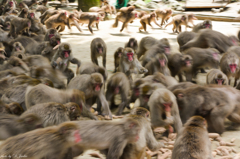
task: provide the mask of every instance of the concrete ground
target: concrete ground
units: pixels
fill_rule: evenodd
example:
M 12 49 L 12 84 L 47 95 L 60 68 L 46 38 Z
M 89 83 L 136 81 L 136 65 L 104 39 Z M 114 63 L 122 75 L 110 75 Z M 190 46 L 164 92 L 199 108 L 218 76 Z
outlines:
M 162 29 L 155 25 L 154 24 L 152 28 L 148 26 L 148 33 L 139 32 L 138 29 L 140 25 L 139 20 L 135 20 L 132 24 L 130 24 L 128 28 L 129 32 L 123 31 L 123 33 L 119 33 L 121 22 L 119 28 L 112 28 L 111 26 L 114 22 L 114 20 L 110 20 L 106 21 L 101 21 L 99 25 L 100 30 L 93 29 L 94 33 L 93 35 L 89 32 L 86 25 L 82 26 L 83 33 L 81 33 L 74 27 L 70 30 L 66 29 L 62 34 L 62 42 L 66 42 L 70 43 L 73 51 L 74 56 L 79 59 L 83 62 L 87 61 L 91 61 L 90 56 L 90 44 L 92 40 L 97 37 L 101 37 L 107 45 L 107 62 L 106 66 L 109 74 L 111 75 L 114 68 L 114 60 L 113 55 L 115 51 L 118 47 L 123 47 L 130 37 L 133 37 L 140 41 L 140 39 L 146 36 L 150 36 L 154 37 L 158 39 L 164 38 L 168 38 L 171 45 L 171 49 L 172 53 L 177 53 L 179 48 L 178 44 L 176 40 L 177 34 L 173 34 L 171 25 L 167 29 Z M 219 22 L 213 21 L 213 29 L 221 32 L 227 35 L 237 35 L 240 25 L 239 23 Z M 227 131 L 222 134 L 223 141 L 229 141 L 233 138 L 236 138 L 235 144 L 234 148 L 240 153 L 240 131 Z M 206 74 L 200 74 L 197 80 L 199 84 L 206 84 Z M 77 158 L 78 159 L 89 159 L 93 158 L 88 155 L 91 151 L 87 151 L 84 155 Z M 216 148 L 218 142 L 212 142 L 212 150 Z M 76 66 L 71 65 L 71 67 L 75 72 Z M 100 65 L 102 65 L 102 61 L 100 58 L 99 61 Z M 195 24 L 202 22 L 197 20 Z M 192 30 L 188 28 L 188 32 Z M 232 152 L 231 156 L 235 155 Z

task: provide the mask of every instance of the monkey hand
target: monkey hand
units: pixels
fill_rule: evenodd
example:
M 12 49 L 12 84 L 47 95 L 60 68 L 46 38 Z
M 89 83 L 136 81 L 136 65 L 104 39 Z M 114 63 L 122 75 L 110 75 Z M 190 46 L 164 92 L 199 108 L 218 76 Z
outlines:
M 142 73 L 147 73 L 149 71 L 145 68 L 143 67 L 139 69 L 139 73 L 144 74 Z
M 165 125 L 172 125 L 174 123 L 174 119 L 172 115 L 171 117 L 166 117 L 168 118 L 163 121 L 167 124 Z

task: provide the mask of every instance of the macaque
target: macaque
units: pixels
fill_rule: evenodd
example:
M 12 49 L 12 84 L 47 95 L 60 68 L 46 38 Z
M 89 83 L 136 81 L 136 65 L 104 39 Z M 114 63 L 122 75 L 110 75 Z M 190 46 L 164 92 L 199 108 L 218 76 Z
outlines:
M 193 64 L 192 65 L 192 69 L 186 70 L 185 73 L 187 82 L 188 81 L 192 81 L 192 77 L 195 77 L 197 74 L 199 69 L 205 68 L 206 67 L 210 68 L 214 68 L 218 69 L 221 57 L 218 50 L 213 48 L 208 48 L 204 49 L 202 48 L 198 48 L 192 47 L 184 52 L 184 54 L 189 55 L 192 57 Z
M 1 127 L 0 136 L 0 140 L 4 140 L 10 137 L 15 136 L 19 134 L 22 134 L 29 131 L 42 127 L 42 121 L 37 115 L 31 114 L 23 115 L 19 116 L 10 114 L 1 114 L 0 119 L 0 129 Z M 1 148 L 0 152 L 2 150 Z M 1 152 L 0 154 L 2 154 Z
M 236 39 L 233 39 L 233 37 L 229 37 L 217 31 L 216 31 L 209 29 L 201 29 L 195 37 L 184 45 L 180 47 L 180 50 L 181 52 L 192 47 L 207 48 L 209 48 L 208 47 L 217 49 L 220 53 L 225 53 L 229 47 L 233 46 L 234 45 L 238 45 Z
M 8 36 L 11 37 L 16 38 L 21 32 L 26 30 L 28 34 L 29 35 L 30 35 L 29 30 L 31 26 L 31 21 L 29 19 L 25 18 L 22 18 L 16 17 L 11 20 L 11 25 L 10 30 Z
M 113 73 L 116 73 L 119 66 L 121 56 L 122 56 L 124 48 L 122 47 L 120 47 L 115 51 L 114 56 L 114 64 L 115 68 Z
M 165 24 L 165 21 L 166 23 L 171 16 L 172 14 L 172 9 L 157 9 L 154 11 L 156 14 L 156 18 L 158 21 L 158 18 L 161 18 L 161 26 Z
M 213 158 L 211 148 L 211 143 L 208 136 L 207 126 L 208 126 L 206 121 L 203 117 L 199 116 L 193 116 L 185 123 L 183 129 L 178 133 L 177 138 L 174 144 L 174 147 L 172 153 L 172 159 L 176 159 L 180 158 L 189 159 L 193 158 L 204 159 L 211 159 Z
M 96 102 L 97 99 L 97 109 L 98 113 L 103 115 L 107 117 L 105 118 L 109 118 L 112 119 L 112 115 L 110 109 L 109 110 L 109 105 L 104 94 L 104 89 L 103 84 L 104 86 L 104 81 L 102 75 L 99 73 L 93 73 L 89 75 L 87 74 L 79 75 L 73 78 L 70 82 L 67 87 L 67 89 L 77 89 L 84 92 L 85 94 L 87 108 L 89 108 L 90 110 L 91 106 Z M 103 112 L 101 109 L 103 106 Z
M 134 38 L 130 38 L 128 42 L 125 44 L 125 48 L 128 47 L 132 48 L 135 52 L 136 53 L 138 46 L 137 40 Z
M 106 43 L 102 40 L 104 39 L 98 38 L 94 38 L 91 43 L 90 45 L 91 53 L 91 58 L 92 62 L 96 64 L 97 65 L 99 65 L 98 62 L 97 58 L 101 56 L 102 56 L 102 60 L 103 59 L 102 63 L 105 69 L 106 67 L 106 58 L 107 48 Z
M 60 27 L 60 29 L 59 27 L 58 32 L 60 32 L 64 31 L 65 27 L 65 26 L 67 23 L 68 14 L 65 10 L 64 12 L 56 13 L 58 14 L 53 15 L 46 20 L 45 23 L 47 29 L 53 28 L 56 29 L 59 25 Z
M 138 17 L 138 13 L 136 11 L 132 11 L 134 10 L 134 7 L 130 6 L 131 7 L 123 7 L 119 10 L 121 11 L 116 14 L 115 23 L 111 26 L 114 28 L 118 27 L 118 23 L 119 21 L 123 22 L 120 32 L 122 32 L 124 28 L 127 28 L 128 23 L 132 22 L 134 19 Z
M 143 28 L 145 32 L 147 32 L 146 29 L 147 25 L 151 26 L 152 28 L 151 22 L 153 22 L 158 26 L 161 28 L 161 27 L 156 21 L 156 16 L 155 12 L 153 12 L 148 15 L 144 15 L 140 20 L 140 22 L 142 26 L 140 28 L 139 26 L 139 31 L 140 33 Z
M 85 62 L 83 63 L 82 63 L 79 69 L 79 73 L 78 71 L 77 74 L 85 74 L 100 73 L 102 75 L 105 81 L 107 80 L 108 74 L 107 70 L 103 67 L 101 67 L 93 63 L 89 62 Z
M 157 72 L 160 72 L 165 75 L 169 76 L 171 75 L 170 71 L 168 67 L 168 60 L 164 53 L 160 54 L 158 54 L 154 57 L 156 58 L 150 59 L 152 60 L 148 62 L 145 67 L 148 71 L 149 72 L 145 73 L 145 76 L 150 75 L 152 75 Z
M 25 98 L 26 108 L 28 109 L 33 106 L 37 104 L 43 103 L 54 102 L 60 103 L 65 105 L 65 104 L 69 102 L 73 102 L 77 104 L 80 107 L 81 111 L 81 115 L 88 117 L 92 119 L 96 119 L 96 117 L 86 108 L 85 103 L 85 97 L 83 92 L 76 89 L 61 90 L 49 87 L 49 86 L 41 84 L 28 88 L 26 92 Z M 54 94 L 54 96 L 50 96 L 53 94 Z
M 14 70 L 14 68 L 18 68 L 22 70 L 24 72 L 30 71 L 29 70 L 29 69 L 25 62 L 24 62 L 20 59 L 14 56 L 10 57 L 8 61 L 2 65 L 0 65 L 0 71 L 3 71 L 9 69 Z M 18 74 L 20 72 L 19 70 Z
M 63 72 L 63 73 L 67 78 L 68 82 L 67 80 L 68 84 L 70 81 L 74 76 L 74 74 L 72 70 L 68 68 L 70 63 L 78 65 L 77 66 L 77 71 L 75 72 L 78 72 L 78 70 L 81 64 L 81 62 L 77 59 L 73 57 L 73 54 L 69 43 L 62 43 L 60 44 L 59 44 L 58 48 L 51 61 L 51 64 L 53 68 L 56 68 Z
M 213 69 L 209 71 L 207 75 L 206 82 L 208 84 L 213 84 L 224 85 L 228 85 L 228 78 L 221 70 L 217 69 Z
M 237 81 L 239 77 L 238 73 L 239 71 L 239 57 L 236 53 L 232 52 L 228 52 L 224 54 L 223 55 L 220 61 L 220 68 L 222 72 L 226 75 L 229 80 L 229 86 L 231 82 L 230 76 L 231 77 L 235 77 L 234 87 L 235 86 L 236 86 Z
M 34 5 L 38 4 L 37 3 L 37 0 L 23 0 L 24 3 L 30 8 Z
M 61 13 L 57 10 L 48 10 L 44 12 L 40 17 L 41 23 L 44 24 L 46 20 L 50 17 L 59 13 Z
M 20 13 L 18 17 L 23 18 L 27 18 L 28 16 L 28 12 L 29 10 L 27 8 L 23 8 Z
M 78 117 L 80 117 L 81 111 L 80 107 L 75 103 L 71 102 L 64 104 L 52 102 L 47 102 L 49 103 L 43 103 L 37 104 L 27 109 L 28 110 L 24 112 L 23 115 L 31 114 L 35 114 L 41 118 L 43 125 L 43 127 L 53 126 L 54 125 L 58 125 L 64 122 L 72 120 L 77 120 Z
M 200 23 L 199 23 L 193 27 L 192 32 L 196 32 L 196 34 L 199 30 L 204 29 L 212 29 L 212 22 L 210 20 L 206 20 L 204 21 Z
M 13 45 L 13 49 L 11 55 L 14 56 L 15 56 L 21 59 L 25 59 L 26 57 L 25 53 L 25 49 L 20 42 L 15 42 Z
M 123 151 L 127 144 L 136 143 L 139 139 L 140 141 L 139 135 L 141 128 L 139 122 L 134 119 L 130 117 L 125 118 L 118 121 L 92 121 L 88 120 L 84 121 L 71 122 L 71 123 L 75 123 L 77 124 L 79 128 L 79 132 L 82 140 L 75 146 L 74 145 L 74 149 L 77 149 L 78 154 L 77 155 L 73 155 L 73 157 L 80 155 L 79 152 L 90 149 L 96 149 L 101 151 L 102 150 L 106 156 L 107 159 L 119 159 L 120 157 L 123 153 Z M 99 134 L 97 135 L 92 135 L 96 130 Z M 105 144 L 100 144 L 100 143 L 104 143 Z M 103 151 L 106 150 L 107 148 L 107 151 Z
M 132 109 L 129 116 L 130 117 L 138 121 L 140 125 L 139 140 L 135 143 L 127 144 L 125 148 L 124 149 L 122 156 L 121 155 L 120 159 L 130 159 L 143 158 L 145 157 L 146 147 L 153 151 L 153 152 L 159 150 L 159 148 L 163 147 L 165 145 L 161 142 L 158 142 L 154 136 L 153 133 L 151 126 L 151 123 L 148 121 L 150 112 L 146 109 L 141 107 L 137 107 L 137 108 Z
M 50 39 L 54 36 L 60 37 L 60 35 L 57 31 L 56 29 L 50 28 L 52 29 L 48 29 L 44 37 L 44 41 L 50 41 Z M 59 42 L 60 44 L 60 41 Z
M 184 32 L 179 33 L 177 37 L 177 41 L 179 45 L 180 48 L 184 45 L 189 41 L 193 39 L 197 34 L 198 33 L 188 31 L 184 31 Z
M 4 8 L 2 15 L 5 15 L 7 13 L 11 14 L 14 13 L 12 14 L 17 13 L 15 9 L 16 9 L 16 5 L 14 1 L 15 0 L 8 0 L 7 3 Z
M 22 10 L 24 8 L 29 9 L 27 5 L 23 2 L 19 2 L 17 8 L 18 6 L 19 10 Z
M 175 54 L 173 54 L 169 56 L 168 61 L 168 66 L 170 70 L 172 76 L 175 77 L 177 74 L 179 81 L 179 82 L 183 82 L 183 78 L 182 75 L 184 72 L 192 69 L 193 61 L 192 57 L 189 55 L 177 53 Z
M 48 7 L 42 5 L 38 5 L 37 9 L 36 7 L 36 12 L 40 12 L 41 14 L 41 15 L 46 11 L 48 10 Z
M 58 126 L 49 127 L 47 128 L 39 129 L 22 134 L 18 135 L 8 139 L 1 144 L 0 149 L 0 154 L 2 154 L 7 155 L 2 159 L 6 159 L 10 158 L 8 157 L 7 156 L 11 156 L 11 158 L 15 159 L 19 158 L 18 155 L 21 156 L 19 155 L 27 156 L 27 158 L 45 158 L 46 156 L 58 158 L 64 158 L 64 157 L 68 151 L 68 149 L 80 142 L 82 141 L 81 137 L 79 133 L 77 124 L 73 123 L 63 123 Z
M 131 48 L 124 48 L 123 54 L 122 55 L 120 59 L 119 70 L 121 72 L 125 73 L 127 77 L 131 79 L 131 73 L 137 73 L 139 72 L 140 74 L 148 72 L 148 70 L 146 68 L 142 67 L 142 66 L 138 60 L 137 59 L 136 55 L 134 55 L 134 50 Z
M 115 95 L 120 94 L 121 96 L 121 103 L 118 107 L 117 115 L 121 115 L 124 109 L 129 103 L 128 99 L 128 95 L 130 90 L 130 83 L 127 77 L 124 73 L 120 72 L 118 72 L 114 74 L 109 78 L 107 85 L 106 95 L 106 99 L 109 103 L 110 108 L 111 108 L 115 105 L 114 100 Z
M 34 33 L 39 35 L 40 34 L 45 34 L 47 30 L 43 24 L 41 24 L 38 18 L 37 19 L 34 11 L 30 11 L 28 14 L 28 19 L 32 20 L 31 21 L 31 25 L 30 30 L 34 35 Z
M 7 114 L 11 114 L 18 115 L 18 116 L 22 114 L 24 111 L 22 107 L 17 103 L 15 102 L 8 104 L 6 104 L 0 100 L 0 113 Z
M 176 99 L 176 98 L 173 93 L 168 90 L 164 88 L 160 88 L 156 90 L 155 90 L 151 96 L 148 103 L 150 110 L 152 127 L 161 127 L 161 126 L 165 127 L 171 132 L 173 131 L 170 125 L 174 125 L 174 126 L 176 133 L 180 133 L 179 132 L 182 127 L 182 122 L 179 114 L 178 105 Z

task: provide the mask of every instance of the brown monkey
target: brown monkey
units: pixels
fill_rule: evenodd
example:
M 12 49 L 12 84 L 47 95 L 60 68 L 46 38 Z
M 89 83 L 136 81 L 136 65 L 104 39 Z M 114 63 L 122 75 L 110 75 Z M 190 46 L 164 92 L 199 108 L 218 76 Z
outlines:
M 140 33 L 143 28 L 145 32 L 147 32 L 146 29 L 147 24 L 152 27 L 151 22 L 153 22 L 158 26 L 161 28 L 161 27 L 156 21 L 156 16 L 155 12 L 153 12 L 148 15 L 144 15 L 140 20 L 140 22 L 142 26 L 140 28 L 139 26 L 139 31 Z
M 42 56 L 43 55 L 31 55 L 26 57 L 22 60 L 29 66 L 27 67 L 51 67 L 50 62 L 47 58 Z
M 97 99 L 97 112 L 107 116 L 107 119 L 109 116 L 112 120 L 112 115 L 110 110 L 109 107 L 108 103 L 104 94 L 104 89 L 103 84 L 104 86 L 104 81 L 102 75 L 98 73 L 92 73 L 91 75 L 85 74 L 74 77 L 70 82 L 67 87 L 67 89 L 77 89 L 84 92 L 85 94 L 87 108 L 89 108 L 90 110 L 91 106 L 96 102 Z M 101 107 L 103 107 L 103 111 L 101 111 Z
M 85 74 L 100 73 L 102 75 L 105 81 L 107 80 L 108 74 L 107 70 L 103 67 L 101 67 L 93 63 L 89 62 L 85 62 L 83 63 L 82 63 L 79 69 L 79 73 L 78 71 L 77 74 Z
M 26 92 L 25 99 L 27 109 L 34 105 L 42 103 L 55 102 L 65 104 L 69 102 L 73 102 L 79 105 L 80 108 L 82 113 L 81 114 L 92 119 L 96 119 L 96 118 L 85 106 L 85 97 L 83 92 L 76 89 L 66 90 L 60 90 L 53 88 L 47 86 L 42 84 L 39 84 L 39 85 L 29 88 L 31 87 L 29 87 Z M 54 94 L 54 97 L 50 95 Z M 40 95 L 41 93 L 41 97 Z
M 136 53 L 138 46 L 137 40 L 134 38 L 130 38 L 128 42 L 125 44 L 125 48 L 128 47 L 132 48 L 135 52 Z
M 22 108 L 19 104 L 15 102 L 8 104 L 3 103 L 0 99 L 0 113 L 7 114 L 11 114 L 20 115 L 22 114 L 24 110 Z
M 181 131 L 180 131 L 174 144 L 174 147 L 172 153 L 172 159 L 181 159 L 179 158 L 190 159 L 194 158 L 203 159 L 212 159 L 211 143 L 208 136 L 207 126 L 207 122 L 206 121 L 203 117 L 199 116 L 192 116 L 186 123 Z
M 137 17 L 141 19 L 142 17 L 148 14 L 146 11 L 138 11 L 137 14 L 138 12 L 138 16 Z
M 165 25 L 165 21 L 166 23 L 171 16 L 172 14 L 172 9 L 157 9 L 154 11 L 156 14 L 156 18 L 158 21 L 158 18 L 161 18 L 161 27 L 164 23 Z
M 171 22 L 166 25 L 165 28 L 169 25 L 173 24 L 173 26 L 172 30 L 175 34 L 175 32 L 177 33 L 181 32 L 181 24 L 186 26 L 185 32 L 187 30 L 188 20 L 188 19 L 187 15 L 177 15 L 173 17 Z
M 212 29 L 212 22 L 210 20 L 206 20 L 204 21 L 200 23 L 199 23 L 193 27 L 192 32 L 197 32 L 202 29 Z
M 40 17 L 41 23 L 44 24 L 47 19 L 52 16 L 59 13 L 59 11 L 57 10 L 48 10 L 44 12 Z
M 184 81 L 183 80 L 182 74 L 186 71 L 190 70 L 192 69 L 193 61 L 192 57 L 189 55 L 177 53 L 175 54 L 173 54 L 169 56 L 168 61 L 169 59 L 168 64 L 168 66 L 171 72 L 171 74 L 174 78 L 177 74 L 179 81 L 180 82 Z
M 124 109 L 129 103 L 128 99 L 128 95 L 130 90 L 130 83 L 127 77 L 124 73 L 120 72 L 116 72 L 118 73 L 114 73 L 109 79 L 107 85 L 106 95 L 106 99 L 109 103 L 110 108 L 114 108 L 112 107 L 116 104 L 114 104 L 114 99 L 115 95 L 120 94 L 121 96 L 121 103 L 118 107 L 117 115 L 121 115 Z
M 148 61 L 158 53 L 165 53 L 166 55 L 170 54 L 170 45 L 168 39 L 165 38 L 158 40 L 152 37 L 148 36 L 147 36 L 143 38 L 142 38 L 139 44 L 138 50 L 137 52 L 137 56 L 139 60 L 140 58 L 140 57 L 145 55 L 146 53 L 150 53 L 149 58 L 147 57 L 143 57 L 148 59 Z
M 41 67 L 32 67 L 30 71 L 30 75 L 33 79 L 34 78 L 38 79 L 47 78 L 52 81 L 55 88 L 62 89 L 66 88 L 65 84 L 63 80 L 65 76 L 63 75 L 61 71 L 54 69 L 50 67 L 45 67 L 39 66 Z
M 38 18 L 35 17 L 35 13 L 34 11 L 30 11 L 28 14 L 28 19 L 32 20 L 31 21 L 31 25 L 30 30 L 32 33 L 39 34 L 45 34 L 47 30 L 41 23 Z
M 135 143 L 130 143 L 125 147 L 122 156 L 121 155 L 120 159 L 130 159 L 143 158 L 145 157 L 146 147 L 147 147 L 152 151 L 156 151 L 160 148 L 164 146 L 165 145 L 161 142 L 158 142 L 155 138 L 152 131 L 151 124 L 148 120 L 149 115 L 149 111 L 144 108 L 138 107 L 131 110 L 129 117 L 130 117 L 138 121 L 140 125 L 139 140 Z
M 180 89 L 173 91 L 174 94 L 177 98 L 180 116 L 183 123 L 185 123 L 190 117 L 195 115 L 199 115 L 203 117 L 207 120 L 208 124 L 208 128 L 209 132 L 216 132 L 220 134 L 224 132 L 224 123 L 225 117 L 234 122 L 239 122 L 239 110 L 238 105 L 239 91 L 234 88 L 230 86 L 223 86 L 213 85 L 209 87 L 197 86 L 198 85 L 190 87 L 184 89 Z M 192 106 L 194 102 L 194 107 Z
M 28 19 L 24 18 L 14 17 L 11 21 L 11 25 L 10 30 L 8 35 L 9 37 L 12 36 L 14 38 L 16 38 L 20 33 L 21 32 L 25 30 L 27 30 L 28 35 L 30 35 L 29 30 L 31 26 L 31 21 Z M 20 24 L 22 25 L 19 25 Z
M 78 153 L 79 153 L 81 149 L 83 151 L 89 149 L 105 150 L 107 149 L 109 150 L 105 153 L 107 159 L 119 159 L 122 154 L 125 147 L 128 143 L 134 143 L 138 141 L 139 139 L 140 126 L 139 122 L 132 118 L 128 117 L 125 118 L 118 121 L 89 121 L 91 120 L 83 121 L 72 122 L 70 123 L 75 123 L 77 124 L 79 128 L 79 132 L 82 140 L 75 146 L 75 149 L 78 149 Z M 96 136 L 91 134 L 97 130 L 93 130 L 93 128 L 98 128 L 99 135 Z M 80 155 L 78 154 L 79 155 L 74 155 L 73 157 Z M 103 144 L 98 144 L 100 143 L 105 143 Z
M 8 0 L 5 6 L 4 7 L 2 15 L 5 15 L 7 13 L 11 14 L 15 14 L 18 12 L 14 9 L 16 9 L 16 5 L 14 1 L 12 0 Z
M 219 65 L 220 59 L 221 58 L 218 50 L 213 48 L 208 48 L 204 49 L 202 48 L 198 48 L 192 47 L 184 52 L 186 55 L 190 55 L 191 56 L 193 61 L 192 68 L 188 70 L 185 71 L 186 76 L 186 80 L 188 81 L 192 81 L 192 77 L 197 75 L 199 69 L 202 68 L 208 67 L 210 68 L 214 68 L 218 69 Z
M 44 41 L 50 41 L 50 39 L 54 36 L 60 37 L 60 35 L 57 31 L 56 29 L 50 28 L 52 29 L 48 29 L 44 37 Z M 60 41 L 59 42 L 60 44 Z
M 18 5 L 18 7 L 21 11 L 24 7 L 25 8 L 29 9 L 27 5 L 23 2 L 19 2 Z
M 29 12 L 28 8 L 23 8 L 20 13 L 18 17 L 25 18 L 29 17 L 28 16 L 28 10 Z
M 35 114 L 40 117 L 43 122 L 43 127 L 53 126 L 54 125 L 58 125 L 64 122 L 72 120 L 75 120 L 80 116 L 81 112 L 81 111 L 78 105 L 75 103 L 69 102 L 71 103 L 67 103 L 64 105 L 60 103 L 50 102 L 49 103 L 45 103 L 37 104 L 31 107 L 24 112 L 23 115 L 30 114 Z
M 15 42 L 13 45 L 13 49 L 11 55 L 14 56 L 15 56 L 21 59 L 25 59 L 26 58 L 25 49 L 20 42 Z
M 97 66 L 98 64 L 97 58 L 100 56 L 102 56 L 103 62 L 102 62 L 104 67 L 106 68 L 106 58 L 107 48 L 106 44 L 103 40 L 102 38 L 94 38 L 91 43 L 90 45 L 91 53 L 91 58 L 92 62 L 96 64 Z
M 49 10 L 47 9 L 49 8 L 43 5 L 38 5 L 37 9 L 36 7 L 36 12 L 40 12 L 41 14 L 42 15 L 45 11 Z
M 5 63 L 3 62 L 7 60 L 5 49 L 4 45 L 1 43 L 0 44 L 0 64 L 1 64 Z
M 234 52 L 228 52 L 224 54 L 223 55 L 220 61 L 220 68 L 222 72 L 226 75 L 229 80 L 229 86 L 231 82 L 230 76 L 231 77 L 235 77 L 234 87 L 235 85 L 236 87 L 236 83 L 239 77 L 238 73 L 239 71 L 239 56 Z
M 220 53 L 225 53 L 229 47 L 234 46 L 232 45 L 237 45 L 237 44 L 236 40 L 231 37 L 229 37 L 217 31 L 216 31 L 209 29 L 201 29 L 195 37 L 184 45 L 180 47 L 180 51 L 183 51 L 189 48 L 194 47 L 207 48 L 209 47 L 217 49 Z
M 179 45 L 180 48 L 184 45 L 189 41 L 193 39 L 197 34 L 198 33 L 188 31 L 184 31 L 184 32 L 179 33 L 177 37 L 177 41 Z
M 123 54 L 122 55 L 120 59 L 119 70 L 121 72 L 125 73 L 130 80 L 131 78 L 131 73 L 137 73 L 139 72 L 140 74 L 148 72 L 148 70 L 141 65 L 136 56 L 134 53 L 134 50 L 131 48 L 124 48 Z
M 217 69 L 213 69 L 209 71 L 207 75 L 206 83 L 209 84 L 213 84 L 224 85 L 228 85 L 228 78 L 221 70 Z
M 7 77 L 11 77 L 19 75 L 18 74 L 18 73 L 8 69 L 5 70 L 1 71 L 0 72 L 0 79 Z
M 68 68 L 70 63 L 75 64 L 77 65 L 77 69 L 76 72 L 80 72 L 78 70 L 81 64 L 81 63 L 77 58 L 73 57 L 73 54 L 69 43 L 61 43 L 58 47 L 58 48 L 51 61 L 51 64 L 53 68 L 56 68 L 63 72 L 63 73 L 67 78 L 67 80 L 68 84 L 73 77 L 74 77 L 74 74 L 72 70 Z
M 65 10 L 64 12 L 61 12 L 53 15 L 46 20 L 45 23 L 47 29 L 53 28 L 55 29 L 59 26 L 60 26 L 60 30 L 59 28 L 58 32 L 64 31 L 65 27 L 65 26 L 67 23 L 68 14 Z
M 40 118 L 36 115 L 32 114 L 22 115 L 20 117 L 15 115 L 9 114 L 1 114 L 0 119 L 1 127 L 0 125 L 1 130 L 0 135 L 0 140 L 4 140 L 10 137 L 27 132 L 33 130 L 37 128 L 41 128 L 42 126 L 42 122 Z M 2 154 L 1 152 L 0 154 Z
M 117 72 L 118 66 L 119 68 L 120 59 L 123 53 L 124 48 L 122 47 L 120 47 L 115 51 L 114 56 L 114 67 L 115 65 L 114 73 Z
M 176 132 L 179 133 L 179 132 L 182 127 L 182 122 L 179 114 L 178 105 L 176 99 L 176 98 L 173 93 L 168 90 L 163 88 L 158 88 L 160 89 L 155 90 L 151 96 L 148 103 L 150 110 L 151 118 L 151 122 L 153 127 L 157 127 L 164 126 L 168 128 L 168 126 L 172 125 L 173 123 Z M 171 128 L 169 127 L 170 131 L 171 132 L 172 132 Z
M 197 86 L 197 85 L 191 82 L 181 82 L 181 83 L 171 86 L 168 87 L 168 89 L 172 92 L 175 90 L 180 89 L 184 89 L 188 88 L 192 86 Z
M 64 156 L 67 152 L 70 147 L 82 141 L 81 137 L 78 131 L 77 125 L 74 123 L 62 123 L 61 125 L 53 127 L 51 127 L 40 129 L 26 133 L 7 139 L 0 147 L 0 154 L 4 154 L 7 156 L 11 156 L 11 158 L 16 159 L 20 157 L 16 154 L 27 156 L 27 158 L 44 158 L 47 156 L 49 156 L 57 158 L 64 158 Z M 9 157 L 4 157 L 2 158 L 6 159 Z
M 10 57 L 8 61 L 2 65 L 0 65 L 0 71 L 6 70 L 7 69 L 11 69 L 13 70 L 15 68 L 21 68 L 23 70 L 25 71 L 23 72 L 27 71 L 25 72 L 29 71 L 29 69 L 25 62 L 24 62 L 20 59 L 14 56 L 13 56 L 11 57 Z
M 148 71 L 149 72 L 145 73 L 145 76 L 150 75 L 152 75 L 157 72 L 160 72 L 165 75 L 169 76 L 171 75 L 170 71 L 168 67 L 168 60 L 166 56 L 164 55 L 166 54 L 157 54 L 154 58 L 150 59 L 152 60 L 148 62 L 145 67 Z

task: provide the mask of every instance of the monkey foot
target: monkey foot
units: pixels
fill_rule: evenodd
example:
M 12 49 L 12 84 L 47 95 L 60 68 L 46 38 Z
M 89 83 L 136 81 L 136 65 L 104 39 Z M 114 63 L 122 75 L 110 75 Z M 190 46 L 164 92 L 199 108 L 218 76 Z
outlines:
M 101 154 L 95 153 L 90 153 L 92 154 L 88 154 L 92 157 L 103 159 L 100 155 Z
M 123 116 L 119 116 L 113 115 L 113 117 L 112 115 L 113 119 L 117 119 L 125 117 Z
M 155 133 L 163 133 L 167 130 L 163 127 L 158 127 L 153 130 Z

